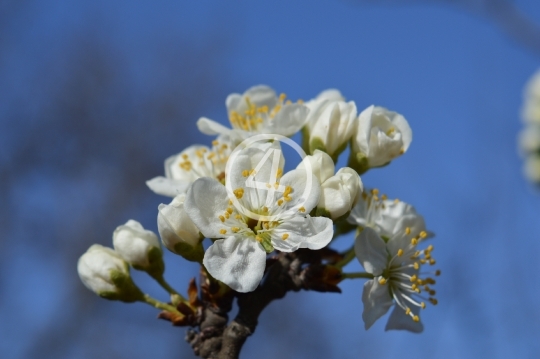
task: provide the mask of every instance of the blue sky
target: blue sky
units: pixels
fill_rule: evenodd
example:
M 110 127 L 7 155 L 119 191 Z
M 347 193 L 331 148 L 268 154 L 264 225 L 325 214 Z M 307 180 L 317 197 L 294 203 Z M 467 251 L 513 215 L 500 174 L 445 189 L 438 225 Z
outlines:
M 7 161 L 20 139 L 45 119 L 36 115 L 48 106 L 57 81 L 64 81 L 73 67 L 70 38 L 90 39 L 122 61 L 121 80 L 111 91 L 135 105 L 162 87 L 175 63 L 164 64 L 159 51 L 177 40 L 189 45 L 198 58 L 187 65 L 177 62 L 181 80 L 200 67 L 218 77 L 207 89 L 186 95 L 202 98 L 205 104 L 167 127 L 163 125 L 137 148 L 151 154 L 157 170 L 163 159 L 192 143 L 211 140 L 196 132 L 195 121 L 201 115 L 226 123 L 224 97 L 257 84 L 267 84 L 290 97 L 308 99 L 327 88 L 337 88 L 361 109 L 375 103 L 404 114 L 413 130 L 413 141 L 408 153 L 385 168 L 374 170 L 362 177 L 364 184 L 413 204 L 426 219 L 428 227 L 436 233 L 434 254 L 443 273 L 436 286 L 440 305 L 424 312 L 425 333 L 384 332 L 384 318 L 366 333 L 361 320 L 361 280 L 342 283 L 343 294 L 295 293 L 274 304 L 261 316 L 261 326 L 245 346 L 245 358 L 275 358 L 276 349 L 295 358 L 313 357 L 314 351 L 324 357 L 357 358 L 412 358 L 539 357 L 540 349 L 537 334 L 540 330 L 540 287 L 536 273 L 540 272 L 540 195 L 523 178 L 516 144 L 523 85 L 539 66 L 539 58 L 508 37 L 491 20 L 443 5 L 370 6 L 352 1 L 275 1 L 220 3 L 212 1 L 184 2 L 165 1 L 117 3 L 56 1 L 26 3 L 3 27 L 0 95 L 0 159 Z M 108 204 L 105 189 L 119 187 L 116 170 L 97 161 L 91 163 L 109 176 L 83 178 L 74 183 L 39 166 L 9 190 L 10 198 L 17 198 L 16 221 L 1 245 L 11 256 L 2 266 L 0 312 L 7 319 L 0 321 L 0 350 L 12 358 L 25 358 L 25 336 L 37 335 L 37 329 L 53 330 L 64 296 L 77 286 L 74 264 L 47 260 L 47 237 L 31 239 L 24 217 L 50 235 L 54 228 L 30 215 L 30 210 L 50 211 L 51 220 L 71 221 L 70 216 L 88 211 L 93 213 Z M 151 309 L 102 301 L 88 292 L 85 304 L 99 307 L 104 317 L 113 312 L 118 321 L 101 323 L 124 333 L 109 353 L 127 351 L 133 359 L 156 353 L 165 359 L 186 348 L 182 331 L 154 319 Z M 155 230 L 155 210 L 162 199 L 149 194 L 119 209 L 121 222 L 133 217 Z M 180 287 L 197 272 L 195 267 L 167 254 L 168 277 Z M 514 3 L 540 24 L 540 3 L 531 0 Z M 174 131 L 188 133 L 174 146 L 160 146 L 159 134 Z M 139 131 L 153 131 L 157 120 L 142 116 L 132 119 Z M 66 353 L 69 358 L 92 358 L 83 345 Z M 36 77 L 43 75 L 50 86 L 35 87 Z M 346 247 L 353 238 L 342 238 L 340 246 Z M 15 112 L 9 107 L 23 98 Z M 114 138 L 104 138 L 112 150 Z M 96 238 L 96 242 L 106 244 L 109 238 Z M 16 317 L 7 314 L 15 310 L 23 313 Z M 70 138 L 60 138 L 68 149 Z M 83 203 L 71 203 L 78 195 Z M 84 330 L 78 340 L 90 335 Z M 137 273 L 143 284 L 152 286 Z M 112 233 L 113 227 L 102 230 Z

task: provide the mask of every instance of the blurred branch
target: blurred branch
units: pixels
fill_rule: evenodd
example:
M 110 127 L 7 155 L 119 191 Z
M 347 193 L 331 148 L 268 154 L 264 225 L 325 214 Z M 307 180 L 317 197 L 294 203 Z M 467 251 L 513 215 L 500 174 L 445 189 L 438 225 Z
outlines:
M 465 9 L 475 14 L 488 18 L 498 26 L 510 37 L 540 57 L 540 24 L 534 22 L 515 6 L 513 2 L 509 0 L 406 0 L 359 0 L 360 3 L 364 3 L 377 5 L 384 4 L 399 5 L 422 4 L 435 4 L 454 5 Z

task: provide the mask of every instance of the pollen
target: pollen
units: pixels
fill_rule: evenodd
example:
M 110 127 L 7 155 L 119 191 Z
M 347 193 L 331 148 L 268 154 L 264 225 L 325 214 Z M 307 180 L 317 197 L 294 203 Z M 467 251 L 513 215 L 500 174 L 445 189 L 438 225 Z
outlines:
M 436 263 L 435 259 L 430 259 L 429 262 L 430 265 L 435 265 Z
M 411 239 L 411 245 L 415 246 L 416 245 L 418 244 L 418 239 L 415 237 Z
M 423 239 L 427 237 L 427 232 L 425 231 L 421 231 L 420 233 L 420 237 Z
M 406 227 L 405 230 L 405 234 L 408 235 L 411 233 L 411 228 L 410 227 Z
M 403 249 L 399 249 L 397 253 L 397 256 L 401 257 L 402 256 L 404 252 Z
M 263 240 L 262 237 L 261 237 L 257 235 L 255 238 L 258 242 L 261 242 Z
M 289 234 L 288 233 L 284 233 L 281 238 L 283 239 L 281 240 L 285 240 L 289 238 Z
M 416 282 L 417 278 L 417 275 L 413 275 L 412 277 L 411 275 L 410 281 L 412 282 Z
M 306 211 L 305 206 L 304 208 L 303 206 L 299 208 L 299 212 L 304 213 Z
M 383 277 L 384 278 L 380 278 L 379 281 L 380 284 L 383 285 L 387 283 L 387 280 Z
M 242 215 L 238 214 L 236 216 L 235 214 L 235 219 L 239 220 L 242 219 Z
M 232 227 L 231 230 L 232 232 L 236 233 L 240 231 L 240 228 L 238 227 Z
M 436 270 L 435 273 L 436 276 L 440 276 L 441 272 L 441 270 Z
M 227 230 L 225 229 L 221 229 L 220 232 L 222 234 L 226 234 L 227 232 Z
M 244 189 L 242 188 L 237 188 L 239 189 L 235 189 L 233 192 L 236 197 L 236 198 L 240 199 L 242 198 L 244 193 Z
M 277 202 L 278 206 L 281 206 L 283 203 L 284 202 L 283 199 L 279 199 Z
M 412 317 L 413 321 L 415 322 L 419 322 L 420 320 L 418 315 L 416 315 Z
M 429 302 L 430 300 L 431 304 L 435 305 L 439 304 L 438 303 L 437 299 L 433 298 L 429 298 Z
M 420 263 L 416 262 L 413 264 L 413 268 L 416 270 L 420 269 L 419 268 L 419 264 Z
M 420 305 L 422 309 L 425 309 L 426 308 L 426 304 L 423 302 L 421 302 Z
M 405 311 L 405 314 L 408 315 L 411 313 L 411 310 L 408 306 Z
M 219 218 L 221 222 L 225 222 L 225 217 L 221 215 L 220 214 Z
M 377 189 L 372 189 L 371 192 L 371 194 L 375 196 L 379 194 L 379 190 Z
M 264 206 L 262 209 L 262 211 L 266 213 L 266 211 L 267 213 L 269 209 L 268 208 L 268 207 Z
M 249 170 L 243 170 L 242 172 L 242 176 L 244 177 L 248 177 L 249 175 Z

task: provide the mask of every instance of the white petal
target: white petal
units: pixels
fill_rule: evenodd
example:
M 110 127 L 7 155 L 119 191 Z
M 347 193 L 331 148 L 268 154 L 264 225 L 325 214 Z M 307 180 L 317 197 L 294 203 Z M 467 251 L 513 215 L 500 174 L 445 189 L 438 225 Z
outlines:
M 184 208 L 183 200 L 179 204 L 177 198 L 182 196 L 178 196 L 168 205 L 164 204 L 160 204 L 158 208 L 158 216 L 157 221 L 159 233 L 164 244 L 167 248 L 174 252 L 175 245 L 180 242 L 184 242 L 192 246 L 198 245 L 199 239 L 199 230 L 189 217 Z
M 406 315 L 404 310 L 400 307 L 396 305 L 389 318 L 387 324 L 385 328 L 386 331 L 391 330 L 407 330 L 414 333 L 421 333 L 423 330 L 423 326 L 422 321 L 416 322 L 408 315 Z M 412 306 L 411 310 L 413 314 L 418 315 L 419 307 Z
M 405 153 L 408 149 L 412 141 L 412 131 L 407 121 L 402 115 L 398 113 L 392 112 L 393 116 L 391 120 L 393 124 L 397 127 L 402 136 L 401 141 L 402 139 L 403 145 L 403 150 Z
M 232 130 L 222 125 L 217 122 L 212 120 L 205 117 L 201 117 L 197 122 L 197 126 L 200 131 L 205 134 L 209 135 L 213 135 L 226 134 L 228 133 Z
M 292 136 L 302 128 L 306 123 L 309 110 L 306 106 L 299 104 L 291 104 L 287 105 L 284 105 L 280 111 L 276 115 L 273 119 L 269 121 L 264 131 L 266 133 L 273 133 L 285 136 Z
M 331 241 L 333 234 L 333 223 L 330 219 L 322 217 L 306 217 L 298 216 L 285 221 L 272 231 L 272 243 L 275 249 L 285 252 L 292 252 L 300 248 L 308 248 L 314 250 L 320 249 L 324 247 Z M 286 240 L 282 238 L 286 233 Z
M 356 255 L 358 259 L 366 271 L 376 276 L 380 275 L 387 265 L 387 257 L 386 244 L 374 230 L 368 227 L 366 227 L 356 238 L 354 247 Z
M 306 162 L 309 162 L 310 168 L 313 173 L 318 179 L 320 183 L 322 183 L 334 175 L 335 167 L 334 163 L 330 156 L 325 152 L 319 150 L 315 150 L 313 155 L 309 155 L 304 158 L 296 168 L 300 170 L 305 170 L 308 166 L 306 166 Z
M 378 319 L 385 314 L 393 304 L 393 302 L 389 292 L 387 284 L 381 285 L 379 282 L 377 277 L 364 283 L 362 298 L 364 309 L 362 315 L 366 330 L 370 328 L 376 321 Z
M 366 155 L 370 154 L 369 153 L 369 139 L 372 126 L 372 114 L 375 107 L 373 104 L 362 111 L 358 117 L 355 132 L 355 136 L 352 142 L 352 149 L 354 153 L 360 152 Z
M 216 180 L 208 177 L 204 177 L 199 179 L 193 183 L 187 193 L 184 205 L 184 209 L 193 222 L 199 229 L 203 235 L 209 238 L 222 238 L 225 236 L 219 232 L 222 229 L 227 229 L 220 220 L 219 216 L 225 212 L 228 206 L 229 200 L 225 186 Z
M 232 236 L 225 239 L 221 239 L 214 242 L 207 250 L 204 256 L 203 263 L 206 268 L 213 277 L 223 282 L 233 289 L 239 292 L 249 292 L 255 290 L 259 284 L 263 276 L 266 262 L 266 253 L 262 246 L 256 241 L 250 238 L 244 238 L 237 236 Z
M 312 209 L 316 206 L 319 201 L 321 192 L 321 187 L 317 177 L 313 173 L 309 173 L 305 170 L 296 169 L 288 172 L 281 178 L 280 185 L 285 187 L 290 186 L 293 190 L 289 196 L 293 199 L 284 203 L 282 207 L 285 212 L 290 213 L 291 211 L 296 212 L 300 207 L 304 207 L 304 213 L 310 213 Z M 279 193 L 276 197 L 276 202 L 280 196 Z
M 147 186 L 155 193 L 161 195 L 170 197 L 174 197 L 185 192 L 191 183 L 180 180 L 174 180 L 160 176 L 152 179 L 146 182 Z
M 252 87 L 245 92 L 241 95 L 236 93 L 229 95 L 226 100 L 226 105 L 229 115 L 231 111 L 235 111 L 242 113 L 248 108 L 247 104 L 246 97 L 248 97 L 250 102 L 254 104 L 257 107 L 269 106 L 267 107 L 271 109 L 276 105 L 277 101 L 277 96 L 274 90 L 268 86 L 264 85 L 258 85 Z
M 125 225 L 118 226 L 113 233 L 113 244 L 115 251 L 131 264 L 145 268 L 150 265 L 148 254 L 149 250 L 153 247 L 161 249 L 157 236 L 151 231 L 145 230 L 139 222 L 130 219 Z
M 345 101 L 345 99 L 342 95 L 340 91 L 336 89 L 328 89 L 323 91 L 317 95 L 316 100 L 320 101 L 323 100 L 341 101 Z

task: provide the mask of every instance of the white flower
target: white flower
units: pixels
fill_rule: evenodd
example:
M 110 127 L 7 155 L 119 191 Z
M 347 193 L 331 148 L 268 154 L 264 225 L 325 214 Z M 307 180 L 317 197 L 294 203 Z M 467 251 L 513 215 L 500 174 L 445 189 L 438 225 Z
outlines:
M 317 208 L 318 212 L 320 210 L 325 213 L 329 213 L 329 217 L 333 220 L 337 220 L 346 215 L 348 215 L 353 207 L 358 201 L 362 192 L 362 182 L 357 172 L 350 168 L 344 167 L 339 170 L 336 174 L 322 183 L 321 188 L 321 196 Z
M 357 109 L 354 102 L 345 102 L 338 90 L 326 90 L 313 100 L 309 101 L 306 105 L 310 110 L 305 130 L 304 131 L 304 137 L 309 139 L 307 143 L 310 153 L 313 153 L 317 149 L 327 152 L 334 160 L 344 150 L 353 133 L 355 126 L 357 113 Z
M 300 103 L 293 103 L 289 101 L 285 101 L 286 95 L 282 94 L 278 97 L 273 89 L 264 85 L 260 85 L 249 88 L 244 94 L 233 93 L 226 98 L 226 105 L 230 122 L 232 126 L 232 130 L 214 121 L 204 117 L 198 120 L 197 125 L 200 131 L 208 135 L 227 134 L 233 137 L 238 138 L 245 139 L 254 134 L 277 134 L 285 136 L 291 136 L 300 130 L 304 125 L 307 119 L 308 108 Z
M 423 231 L 427 233 L 429 238 L 433 234 L 426 230 L 425 222 L 423 216 L 417 213 L 413 206 L 397 199 L 389 200 L 386 195 L 379 196 L 379 190 L 373 189 L 367 190 L 361 194 L 356 205 L 352 210 L 350 215 L 347 219 L 348 222 L 363 229 L 367 227 L 374 229 L 381 237 L 388 239 L 395 235 L 397 231 L 404 227 L 403 223 L 407 223 L 406 227 L 408 227 L 411 235 L 416 236 Z
M 538 125 L 529 125 L 524 128 L 521 132 L 518 139 L 521 155 L 526 156 L 531 153 L 540 152 L 540 124 Z
M 524 175 L 532 182 L 540 184 L 540 154 L 532 154 L 526 158 L 525 161 L 523 171 L 524 171 Z
M 412 140 L 412 132 L 407 122 L 403 116 L 395 112 L 390 111 L 382 107 L 374 106 L 370 106 L 362 112 L 359 116 L 351 143 L 351 155 L 349 159 L 349 166 L 355 169 L 361 174 L 370 168 L 383 166 L 389 163 L 390 161 L 406 152 Z
M 132 302 L 141 299 L 143 295 L 131 280 L 128 264 L 123 260 L 121 256 L 112 249 L 96 244 L 94 244 L 79 258 L 77 267 L 79 276 L 81 280 L 86 287 L 102 297 L 113 300 L 119 300 L 127 302 Z
M 185 194 L 176 196 L 169 205 L 161 204 L 158 208 L 158 230 L 165 247 L 174 253 L 178 254 L 191 261 L 201 261 L 204 253 L 201 242 L 201 236 L 198 229 L 188 216 L 184 208 Z
M 113 233 L 113 246 L 116 252 L 126 261 L 136 269 L 145 271 L 156 276 L 162 276 L 164 269 L 164 265 L 159 241 L 156 235 L 151 231 L 145 230 L 141 224 L 134 220 L 130 220 L 125 224 L 117 227 Z
M 527 84 L 525 88 L 524 95 L 524 105 L 522 111 L 522 117 L 525 123 L 531 123 L 540 124 L 540 70 L 533 75 Z
M 327 245 L 332 238 L 333 230 L 332 222 L 329 218 L 316 217 L 312 218 L 307 214 L 317 205 L 320 194 L 320 186 L 316 177 L 306 171 L 298 170 L 291 171 L 282 176 L 282 164 L 268 158 L 263 150 L 255 148 L 248 148 L 240 151 L 228 168 L 227 187 L 232 189 L 230 193 L 220 182 L 210 178 L 202 178 L 193 183 L 186 196 L 185 210 L 205 237 L 218 238 L 207 250 L 204 256 L 203 263 L 212 276 L 225 283 L 238 292 L 248 292 L 256 289 L 264 273 L 266 258 L 266 253 L 275 249 L 285 252 L 291 252 L 301 248 L 320 249 Z
M 334 163 L 330 156 L 326 153 L 319 150 L 315 150 L 313 154 L 305 156 L 304 158 L 296 168 L 304 171 L 308 168 L 305 161 L 309 161 L 309 166 L 311 169 L 312 173 L 316 176 L 320 183 L 322 183 L 334 175 L 335 168 Z
M 368 273 L 372 274 L 374 278 L 364 284 L 362 299 L 364 306 L 364 310 L 362 315 L 366 329 L 368 329 L 395 304 L 395 306 L 386 326 L 386 330 L 397 329 L 408 330 L 412 332 L 421 332 L 423 327 L 419 317 L 419 311 L 426 307 L 424 294 L 429 296 L 428 301 L 436 306 L 435 292 L 430 286 L 436 283 L 432 277 L 422 277 L 425 273 L 420 271 L 420 267 L 424 264 L 435 265 L 435 261 L 431 256 L 432 246 L 422 250 L 417 250 L 418 244 L 425 240 L 428 236 L 426 232 L 420 232 L 417 236 L 413 236 L 409 227 L 396 227 L 396 234 L 385 241 L 376 231 L 368 227 L 364 228 L 355 241 L 355 252 L 358 259 Z M 433 274 L 439 275 L 441 271 L 434 271 Z
M 178 154 L 170 157 L 165 160 L 165 177 L 162 176 L 156 177 L 146 182 L 149 188 L 156 193 L 162 195 L 172 197 L 186 192 L 189 185 L 199 178 L 204 177 L 211 177 L 223 181 L 225 176 L 225 167 L 229 156 L 234 147 L 234 142 L 227 136 L 219 136 L 212 144 L 211 148 L 201 145 L 194 145 L 187 148 Z

